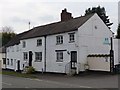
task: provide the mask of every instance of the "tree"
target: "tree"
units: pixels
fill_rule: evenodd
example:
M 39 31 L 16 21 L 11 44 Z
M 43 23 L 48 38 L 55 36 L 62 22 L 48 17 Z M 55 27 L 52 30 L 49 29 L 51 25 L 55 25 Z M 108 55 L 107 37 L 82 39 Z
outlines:
M 117 31 L 117 35 L 116 38 L 120 39 L 120 23 L 119 23 Z
M 13 30 L 12 27 L 8 27 L 6 26 L 1 28 L 3 29 L 1 31 L 3 32 L 0 33 L 0 37 L 2 37 L 1 42 L 2 40 L 2 46 L 4 46 L 6 44 L 16 35 Z
M 106 12 L 104 7 L 101 7 L 100 6 L 96 7 L 89 8 L 85 11 L 85 15 L 87 15 L 93 13 L 97 13 L 98 15 L 108 27 L 110 30 L 110 26 L 114 23 L 110 23 L 110 22 L 109 16 L 106 15 Z

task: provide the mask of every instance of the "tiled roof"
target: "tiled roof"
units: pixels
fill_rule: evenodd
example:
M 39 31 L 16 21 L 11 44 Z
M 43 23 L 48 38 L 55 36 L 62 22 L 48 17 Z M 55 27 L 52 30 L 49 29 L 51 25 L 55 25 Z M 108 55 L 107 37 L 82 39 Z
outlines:
M 83 16 L 71 19 L 67 21 L 58 22 L 54 23 L 41 26 L 36 27 L 34 28 L 29 32 L 20 39 L 26 39 L 31 38 L 38 37 L 46 35 L 51 35 L 61 33 L 72 31 L 76 30 L 82 25 L 92 16 L 94 15 L 92 14 L 84 16 Z
M 76 30 L 85 23 L 88 19 L 94 15 L 95 14 L 90 14 L 88 15 L 79 17 L 71 19 L 66 21 L 62 21 L 54 23 L 49 24 L 36 27 L 28 31 L 21 33 L 17 35 L 5 45 L 5 47 L 12 46 L 16 44 L 19 44 L 21 39 L 24 40 L 22 39 L 26 39 L 38 37 L 49 35 L 57 34 L 61 33 L 68 32 Z

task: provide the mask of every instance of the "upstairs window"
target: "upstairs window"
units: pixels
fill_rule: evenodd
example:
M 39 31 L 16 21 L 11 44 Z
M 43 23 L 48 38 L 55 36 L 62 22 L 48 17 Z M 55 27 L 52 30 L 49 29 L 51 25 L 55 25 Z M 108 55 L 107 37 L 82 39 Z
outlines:
M 38 39 L 37 42 L 37 46 L 42 46 L 42 39 Z
M 42 52 L 35 52 L 35 61 L 37 62 L 41 62 L 42 60 Z
M 56 36 L 56 44 L 63 44 L 63 36 Z
M 75 33 L 69 33 L 69 42 L 75 42 Z
M 23 52 L 23 60 L 27 60 L 28 58 L 28 53 L 27 52 Z
M 59 51 L 57 52 L 56 53 L 56 60 L 57 58 L 56 62 L 63 62 L 63 51 Z
M 26 46 L 26 42 L 24 40 L 23 42 L 22 45 L 23 43 L 23 48 L 27 47 Z

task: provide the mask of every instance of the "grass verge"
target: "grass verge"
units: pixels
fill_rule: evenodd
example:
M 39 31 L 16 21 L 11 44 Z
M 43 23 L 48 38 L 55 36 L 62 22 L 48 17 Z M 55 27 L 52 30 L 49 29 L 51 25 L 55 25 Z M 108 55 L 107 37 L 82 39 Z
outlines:
M 19 77 L 30 78 L 35 78 L 37 77 L 32 74 L 25 74 L 17 72 L 11 71 L 4 71 L 3 69 L 2 74 L 3 75 L 10 75 Z M 0 74 L 1 74 L 1 73 L 0 72 Z

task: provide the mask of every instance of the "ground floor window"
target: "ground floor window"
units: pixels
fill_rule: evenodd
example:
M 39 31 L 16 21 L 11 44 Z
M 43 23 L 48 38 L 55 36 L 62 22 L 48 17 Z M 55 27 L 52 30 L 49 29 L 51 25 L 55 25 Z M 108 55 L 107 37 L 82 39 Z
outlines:
M 56 54 L 56 60 L 57 58 L 56 62 L 63 62 L 63 51 L 57 51 Z
M 37 62 L 41 62 L 42 60 L 42 52 L 35 52 L 35 61 Z
M 6 64 L 6 58 L 3 58 L 3 64 Z
M 13 59 L 11 59 L 11 66 L 13 66 Z
M 27 52 L 23 52 L 23 60 L 27 60 L 28 58 L 28 53 Z

